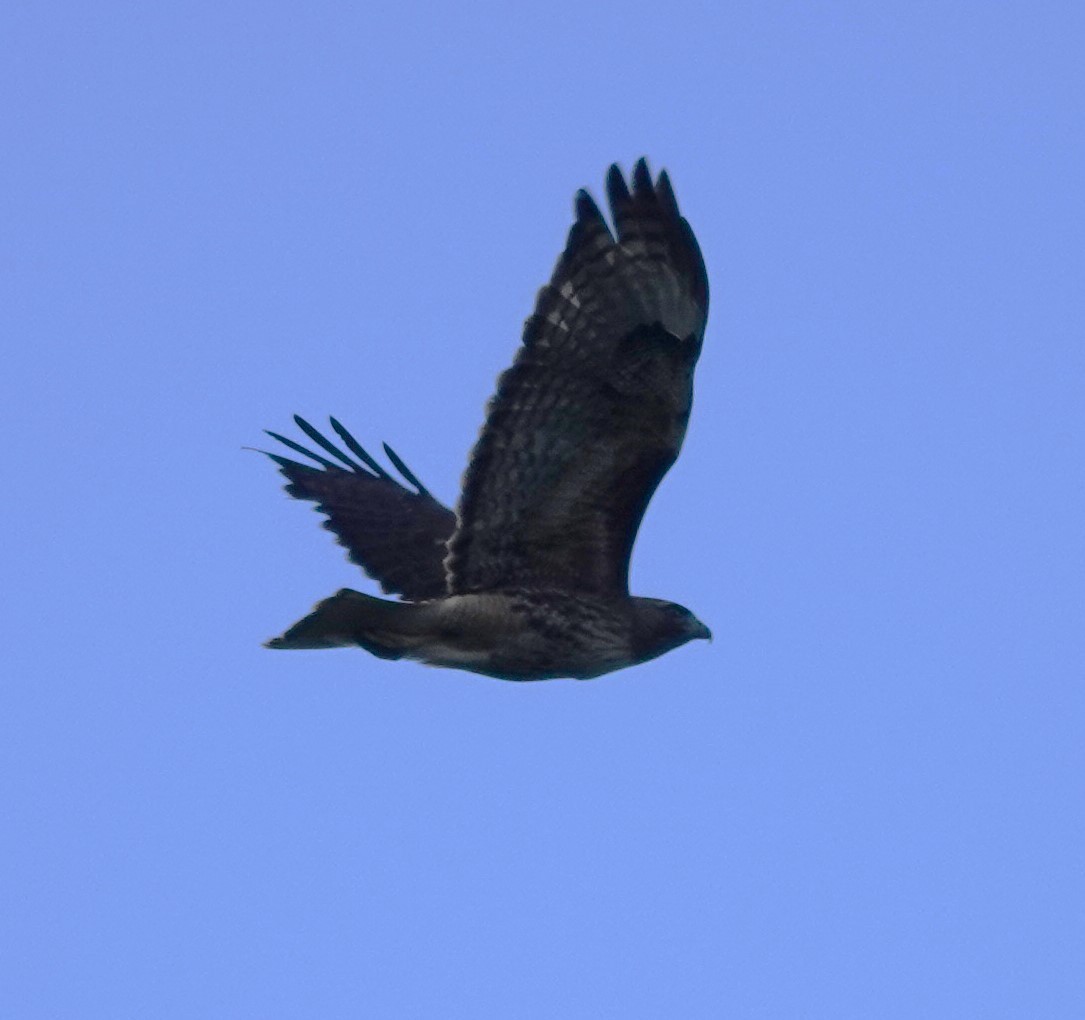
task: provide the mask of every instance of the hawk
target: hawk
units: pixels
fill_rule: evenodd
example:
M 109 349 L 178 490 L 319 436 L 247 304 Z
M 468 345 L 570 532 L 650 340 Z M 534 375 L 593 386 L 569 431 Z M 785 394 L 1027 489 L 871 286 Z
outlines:
M 323 455 L 277 433 L 267 433 L 312 464 L 270 453 L 294 498 L 313 501 L 352 560 L 399 602 L 343 588 L 266 646 L 282 650 L 358 646 L 377 656 L 466 670 L 506 680 L 585 679 L 649 660 L 711 632 L 689 610 L 672 602 L 629 595 L 628 566 L 639 524 L 656 487 L 679 454 L 691 411 L 693 374 L 702 346 L 708 307 L 708 281 L 698 242 L 678 206 L 666 171 L 653 180 L 644 158 L 639 160 L 628 183 L 615 164 L 605 180 L 613 230 L 585 189 L 575 196 L 575 221 L 549 283 L 541 289 L 512 366 L 501 375 L 466 471 L 456 513 L 437 501 L 387 443 L 383 449 L 398 478 L 372 457 L 336 419 L 329 419 L 340 446 L 298 416 L 294 421 Z

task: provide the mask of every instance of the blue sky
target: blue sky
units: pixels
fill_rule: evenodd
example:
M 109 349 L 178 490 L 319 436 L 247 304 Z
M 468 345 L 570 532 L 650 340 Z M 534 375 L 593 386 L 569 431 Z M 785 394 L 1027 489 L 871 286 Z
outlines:
M 1083 836 L 1085 681 L 1085 413 L 1082 8 L 1074 3 L 699 3 L 600 5 L 125 4 L 9 5 L 0 18 L 2 264 L 5 612 L 0 749 L 0 1014 L 12 1017 L 1079 1017 L 1085 1015 Z M 654 500 L 634 554 L 634 590 L 690 605 L 717 638 L 591 683 L 512 684 L 372 659 L 361 652 L 271 653 L 260 644 L 340 585 L 372 589 L 253 447 L 299 412 L 317 423 L 334 413 L 368 446 L 389 440 L 437 495 L 452 501 L 487 398 L 566 236 L 574 191 L 642 155 L 668 169 L 709 264 L 714 299 L 686 449 Z

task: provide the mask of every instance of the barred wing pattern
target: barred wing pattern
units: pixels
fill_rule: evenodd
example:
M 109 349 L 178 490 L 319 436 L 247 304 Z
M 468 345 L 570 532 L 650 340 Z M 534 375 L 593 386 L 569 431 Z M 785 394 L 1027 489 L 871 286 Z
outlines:
M 549 285 L 541 290 L 514 363 L 501 377 L 466 473 L 459 511 L 460 524 L 449 544 L 448 581 L 451 594 L 511 588 L 540 588 L 627 595 L 629 559 L 641 518 L 654 491 L 680 451 L 691 409 L 693 372 L 701 349 L 708 306 L 708 283 L 702 256 L 689 224 L 681 216 L 666 172 L 654 184 L 644 160 L 639 160 L 632 175 L 632 194 L 616 165 L 608 173 L 607 190 L 617 241 L 590 195 L 581 190 L 576 197 L 576 219 Z
M 352 561 L 378 582 L 385 593 L 398 594 L 413 602 L 447 595 L 445 568 L 446 545 L 456 526 L 455 514 L 431 495 L 394 451 L 385 444 L 385 454 L 411 488 L 407 488 L 378 464 L 334 417 L 331 425 L 355 460 L 297 415 L 295 423 L 318 446 L 335 458 L 338 464 L 275 432 L 268 435 L 322 467 L 318 468 L 269 453 L 287 480 L 286 491 L 293 497 L 317 503 L 316 510 L 328 516 L 323 526 L 334 533 Z

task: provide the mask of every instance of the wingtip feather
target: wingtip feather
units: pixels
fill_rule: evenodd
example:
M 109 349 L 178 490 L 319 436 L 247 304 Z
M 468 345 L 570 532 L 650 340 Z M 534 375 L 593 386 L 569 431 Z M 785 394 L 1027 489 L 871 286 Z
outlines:
M 390 476 L 385 470 L 361 445 L 345 427 L 335 417 L 330 417 L 329 421 L 333 428 L 350 450 L 364 463 L 366 467 L 380 478 L 389 480 Z
M 320 464 L 329 469 L 342 470 L 339 466 L 290 439 L 270 430 L 265 430 L 266 434 L 295 452 L 312 460 Z
M 669 215 L 675 219 L 681 219 L 677 201 L 668 173 L 664 168 L 660 173 L 657 179 L 655 189 L 657 196 Z
M 651 174 L 649 170 L 646 157 L 641 156 L 634 165 L 632 176 L 633 190 L 636 195 L 648 195 L 654 192 Z
M 299 415 L 294 415 L 295 422 L 310 439 L 352 471 L 362 471 L 360 465 L 353 461 L 313 426 Z
M 596 203 L 589 193 L 584 188 L 577 191 L 574 202 L 575 214 L 578 221 L 598 220 L 602 220 L 602 215 Z
M 263 453 L 271 459 L 282 469 L 286 469 L 312 471 L 316 471 L 317 469 L 282 456 L 266 451 L 258 451 Z
M 414 486 L 420 495 L 429 495 L 428 491 L 395 451 L 386 442 L 381 444 L 385 452 L 389 459 L 396 468 L 407 481 Z
M 611 165 L 607 172 L 606 179 L 606 188 L 607 196 L 612 212 L 616 212 L 627 204 L 630 199 L 630 193 L 624 176 L 617 163 Z

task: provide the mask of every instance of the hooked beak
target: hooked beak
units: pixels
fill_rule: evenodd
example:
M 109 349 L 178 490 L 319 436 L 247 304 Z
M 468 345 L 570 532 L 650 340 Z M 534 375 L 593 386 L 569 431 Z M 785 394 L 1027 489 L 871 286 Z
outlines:
M 704 639 L 711 642 L 713 637 L 712 633 L 708 627 L 698 620 L 695 628 L 692 633 L 692 639 Z

